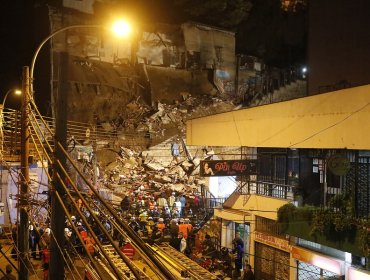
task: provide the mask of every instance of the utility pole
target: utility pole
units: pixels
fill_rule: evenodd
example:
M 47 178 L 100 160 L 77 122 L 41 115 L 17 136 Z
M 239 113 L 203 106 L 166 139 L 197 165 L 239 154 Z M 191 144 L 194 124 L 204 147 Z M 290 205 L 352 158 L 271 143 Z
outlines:
M 57 192 L 63 200 L 65 193 L 62 184 L 58 178 L 58 173 L 63 178 L 65 177 L 57 161 L 59 161 L 64 167 L 66 162 L 66 157 L 59 146 L 59 142 L 66 150 L 67 130 L 67 118 L 68 82 L 68 52 L 61 52 L 58 57 L 59 58 L 58 85 L 56 100 L 55 129 L 54 151 L 53 178 L 53 188 L 51 191 L 51 230 L 54 238 L 51 239 L 51 243 L 50 252 L 51 254 L 49 272 L 49 279 L 58 280 L 65 280 L 65 268 L 63 254 L 65 239 L 64 234 L 65 217 L 63 207 L 57 198 L 56 193 Z
M 29 177 L 29 138 L 30 134 L 29 129 L 29 115 L 30 105 L 29 107 L 30 85 L 29 68 L 25 66 L 22 73 L 22 88 L 23 92 L 22 105 L 21 139 L 21 163 L 20 186 L 20 194 L 18 198 L 18 205 L 20 217 L 20 222 L 18 230 L 19 262 L 19 280 L 29 280 L 29 260 L 28 256 L 29 246 L 29 229 L 28 212 L 29 208 L 28 201 Z

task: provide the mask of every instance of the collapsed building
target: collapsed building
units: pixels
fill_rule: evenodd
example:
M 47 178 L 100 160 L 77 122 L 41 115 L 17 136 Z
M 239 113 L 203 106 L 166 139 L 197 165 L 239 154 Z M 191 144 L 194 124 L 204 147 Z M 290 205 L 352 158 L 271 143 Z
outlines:
M 148 181 L 150 171 L 154 174 L 151 179 L 159 190 L 166 187 L 187 192 L 186 185 L 191 192 L 198 191 L 204 183 L 197 173 L 199 161 L 207 155 L 202 152 L 202 147 L 196 149 L 190 156 L 184 141 L 186 119 L 193 118 L 233 110 L 241 107 L 261 104 L 305 95 L 305 82 L 298 79 L 297 73 L 292 70 L 286 71 L 269 68 L 256 58 L 243 55 L 235 56 L 235 34 L 230 31 L 193 22 L 187 22 L 180 25 L 156 24 L 140 27 L 133 38 L 119 39 L 115 38 L 104 28 L 96 28 L 97 18 L 92 4 L 88 2 L 64 1 L 63 7 L 48 6 L 50 28 L 53 33 L 63 28 L 68 29 L 51 38 L 51 64 L 52 74 L 51 100 L 54 116 L 59 93 L 63 90 L 62 96 L 67 106 L 66 119 L 73 121 L 78 121 L 90 124 L 90 131 L 97 130 L 112 137 L 101 139 L 78 139 L 73 135 L 68 135 L 69 139 L 74 138 L 82 147 L 82 151 L 94 152 L 96 164 L 89 165 L 82 159 L 90 157 L 79 157 L 85 167 L 90 166 L 89 174 L 97 174 L 96 165 L 99 169 L 101 187 L 108 187 L 107 193 L 120 193 L 121 186 L 130 183 L 126 180 L 122 185 L 123 178 L 131 177 L 132 182 Z M 172 166 L 170 144 L 176 138 L 181 139 L 183 148 L 181 165 Z M 181 184 L 177 185 L 177 178 L 181 178 Z M 278 94 L 280 87 L 284 87 L 283 91 Z M 61 90 L 60 83 L 66 84 Z

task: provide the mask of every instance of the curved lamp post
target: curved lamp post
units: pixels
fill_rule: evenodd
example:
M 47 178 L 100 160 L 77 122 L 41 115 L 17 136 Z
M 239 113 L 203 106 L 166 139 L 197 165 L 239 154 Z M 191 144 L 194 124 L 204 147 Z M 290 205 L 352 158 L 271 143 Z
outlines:
M 21 188 L 21 197 L 27 197 L 28 193 L 28 184 L 29 180 L 28 169 L 28 137 L 27 136 L 29 132 L 28 121 L 29 104 L 31 97 L 33 100 L 33 89 L 34 69 L 37 57 L 43 46 L 53 37 L 67 30 L 79 28 L 99 28 L 110 29 L 102 25 L 87 25 L 79 24 L 64 27 L 55 31 L 45 38 L 39 45 L 34 53 L 29 72 L 27 67 L 24 67 L 23 80 L 23 87 L 25 87 L 22 110 L 22 129 L 24 136 L 22 146 L 23 153 L 21 166 L 25 173 L 22 177 Z M 19 280 L 29 280 L 26 256 L 28 252 L 28 212 L 24 211 L 21 211 L 20 218 L 20 228 L 19 241 L 21 245 L 19 248 L 21 257 L 19 275 Z M 53 209 L 51 226 L 55 241 L 61 244 L 64 239 L 64 216 L 59 214 L 63 212 L 62 204 L 61 206 L 57 200 L 56 196 L 51 191 L 52 197 L 52 201 Z M 62 253 L 57 249 L 59 245 L 52 244 L 51 250 L 55 250 L 51 256 L 49 274 L 52 279 L 59 280 L 64 279 L 64 270 Z M 130 31 L 130 25 L 122 21 L 121 21 L 115 23 L 112 29 L 115 34 L 120 37 L 127 36 Z M 53 191 L 63 191 L 60 185 L 56 184 Z M 59 138 L 63 138 L 56 128 L 56 141 Z M 56 158 L 58 158 L 58 145 L 56 145 Z M 60 269 L 55 268 L 57 264 L 61 265 Z M 27 205 L 26 205 L 20 209 L 26 209 Z M 136 270 L 133 274 L 137 274 Z
M 109 28 L 103 25 L 94 25 L 96 24 L 86 25 L 80 24 L 76 25 L 72 25 L 64 27 L 55 31 L 48 36 L 40 43 L 33 56 L 30 69 L 31 92 L 32 95 L 33 93 L 33 86 L 34 68 L 37 57 L 39 53 L 42 48 L 50 39 L 58 34 L 63 32 L 67 30 L 79 28 L 98 28 L 111 29 L 114 34 L 118 37 L 124 37 L 129 35 L 131 31 L 131 27 L 130 26 L 127 22 L 123 21 L 118 21 L 113 24 L 111 28 Z
M 13 94 L 20 95 L 22 94 L 22 91 L 17 89 L 13 90 L 15 89 L 11 89 L 9 90 L 8 90 L 4 97 L 2 104 L 2 108 L 5 108 L 5 103 L 9 94 L 13 92 L 15 93 Z

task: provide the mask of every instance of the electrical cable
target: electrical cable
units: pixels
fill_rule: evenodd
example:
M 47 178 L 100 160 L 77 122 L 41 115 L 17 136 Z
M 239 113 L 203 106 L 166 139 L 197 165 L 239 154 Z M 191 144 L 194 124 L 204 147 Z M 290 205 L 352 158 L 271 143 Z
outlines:
M 124 237 L 125 240 L 130 240 L 130 243 L 132 243 L 139 254 L 141 258 L 143 258 L 151 269 L 152 269 L 153 273 L 157 275 L 158 277 L 162 277 L 163 278 L 158 272 L 156 268 L 152 262 L 146 255 L 144 251 L 138 246 L 120 226 L 114 218 L 105 212 L 105 210 L 98 206 L 97 203 L 92 200 L 92 202 L 99 211 L 99 213 L 103 213 L 107 219 L 111 222 L 112 226 L 112 231 L 116 230 L 120 235 Z
M 148 251 L 148 249 L 146 245 L 142 243 L 142 241 L 134 234 L 132 229 L 125 224 L 124 223 L 120 223 L 120 224 L 125 230 L 125 231 L 130 233 L 130 237 L 139 245 L 144 252 L 149 253 L 147 254 L 154 263 L 159 267 L 161 272 L 168 278 L 166 279 L 175 279 L 174 276 L 162 265 L 163 264 L 158 262 L 157 258 L 153 257 L 152 256 Z M 58 145 L 61 150 L 62 150 L 68 160 L 79 174 L 84 181 L 89 187 L 90 189 L 110 213 L 112 215 L 116 218 L 115 219 L 119 221 L 119 219 L 117 215 L 113 209 L 102 199 L 95 189 L 91 184 L 83 175 L 78 169 L 64 148 L 59 142 Z M 69 177 L 62 166 L 61 167 L 64 171 L 65 175 Z M 73 188 L 74 187 L 76 192 L 79 192 L 78 191 L 74 185 Z M 79 197 L 83 200 L 85 199 L 83 198 Z M 59 165 L 61 165 L 60 162 Z M 113 245 L 115 245 L 114 242 Z
M 14 247 L 18 256 L 20 255 L 20 252 L 16 244 L 18 243 L 14 240 L 13 241 Z M 35 229 L 37 229 L 37 227 L 35 223 L 34 223 L 32 219 L 29 220 L 30 224 L 32 224 Z M 34 270 L 32 272 L 35 273 L 35 269 L 33 266 L 33 265 L 28 269 L 31 273 L 30 269 Z M 30 259 L 28 255 L 27 256 L 26 258 L 29 263 L 32 264 L 31 260 Z M 10 175 L 12 179 L 14 184 L 17 184 L 13 176 L 11 175 Z M 7 202 L 9 215 L 10 220 L 11 220 L 10 215 L 10 209 L 8 204 Z M 38 215 L 36 214 L 35 213 L 35 209 L 33 208 L 30 209 L 33 210 L 34 216 Z M 24 175 L 22 173 L 18 173 L 19 177 L 20 176 Z M 32 216 L 32 212 L 30 212 L 31 215 L 29 215 L 30 219 Z M 23 262 L 23 259 L 20 260 Z M 28 185 L 28 181 L 26 184 Z M 38 234 L 40 235 L 39 231 Z M 58 247 L 60 248 L 59 244 Z M 8 169 L 11 170 L 11 168 Z M 9 173 L 12 174 L 12 172 Z M 11 238 L 13 237 L 12 235 Z
M 94 240 L 113 270 L 116 276 L 120 279 L 123 279 L 119 271 L 114 264 L 109 258 L 102 246 L 99 239 L 96 236 L 93 230 L 75 202 L 70 193 L 64 182 L 60 176 L 60 174 L 56 174 L 60 182 L 64 189 L 64 191 L 74 206 L 76 210 L 84 221 L 86 228 L 87 226 Z M 95 221 L 107 237 L 109 235 L 104 227 L 94 213 L 84 198 L 80 193 L 77 188 L 60 162 L 57 159 L 57 163 L 63 172 L 70 182 L 72 187 L 75 191 L 75 192 L 79 197 L 84 205 L 88 210 Z M 111 239 L 110 242 L 114 245 L 116 251 L 122 258 L 133 273 L 139 280 L 139 276 L 137 272 L 133 267 L 131 263 L 128 259 L 120 250 L 116 244 Z
M 87 247 L 87 246 L 82 238 L 82 237 L 74 223 L 71 218 L 71 215 L 65 206 L 65 205 L 58 192 L 56 192 L 56 196 L 59 202 L 62 206 L 65 214 L 68 220 L 80 242 L 84 249 L 89 259 L 91 264 L 101 279 L 103 279 L 103 277 L 100 271 L 96 265 L 95 261 L 93 257 L 89 251 Z

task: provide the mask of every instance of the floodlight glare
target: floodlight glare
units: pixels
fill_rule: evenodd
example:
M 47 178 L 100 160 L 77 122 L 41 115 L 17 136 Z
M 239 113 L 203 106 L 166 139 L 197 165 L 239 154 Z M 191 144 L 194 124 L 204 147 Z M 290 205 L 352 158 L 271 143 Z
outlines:
M 131 27 L 129 23 L 125 21 L 121 20 L 116 22 L 115 22 L 112 27 L 113 32 L 118 36 L 120 37 L 124 37 L 128 36 L 131 32 Z

